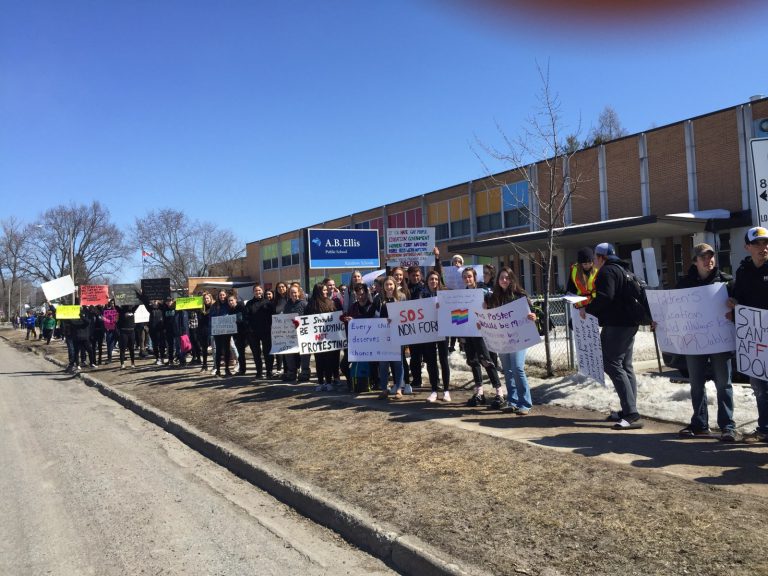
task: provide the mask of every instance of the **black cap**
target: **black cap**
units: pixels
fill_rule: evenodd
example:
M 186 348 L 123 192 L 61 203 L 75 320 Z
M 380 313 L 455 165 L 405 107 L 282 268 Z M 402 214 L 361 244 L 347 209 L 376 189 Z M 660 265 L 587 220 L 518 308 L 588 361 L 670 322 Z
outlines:
M 577 253 L 577 263 L 586 263 L 593 262 L 594 256 L 593 250 L 589 247 L 582 247 Z

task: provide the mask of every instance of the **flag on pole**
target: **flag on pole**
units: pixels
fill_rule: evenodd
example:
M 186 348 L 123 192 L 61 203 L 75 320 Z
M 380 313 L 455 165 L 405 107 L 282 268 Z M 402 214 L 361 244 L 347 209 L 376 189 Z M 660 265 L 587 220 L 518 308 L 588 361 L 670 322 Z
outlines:
M 155 255 L 151 252 L 148 252 L 142 249 L 142 258 L 147 257 L 152 257 Z

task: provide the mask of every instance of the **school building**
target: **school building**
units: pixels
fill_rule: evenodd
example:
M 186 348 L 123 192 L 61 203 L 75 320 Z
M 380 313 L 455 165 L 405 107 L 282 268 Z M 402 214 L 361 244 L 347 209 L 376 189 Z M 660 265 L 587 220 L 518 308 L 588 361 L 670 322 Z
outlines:
M 556 173 L 556 178 L 566 178 L 573 191 L 564 214 L 565 226 L 558 230 L 552 270 L 554 286 L 564 289 L 570 264 L 574 262 L 579 248 L 607 241 L 615 245 L 620 257 L 629 260 L 632 250 L 653 247 L 662 286 L 671 288 L 690 265 L 692 245 L 705 241 L 717 249 L 721 268 L 734 271 L 745 254 L 743 236 L 746 229 L 757 224 L 756 198 L 749 139 L 768 136 L 768 97 L 754 97 L 744 103 L 577 151 Z M 529 181 L 546 190 L 549 173 L 545 159 L 526 167 L 528 179 L 515 169 L 433 191 L 324 222 L 315 223 L 306 228 L 379 229 L 382 266 L 385 261 L 384 229 L 433 226 L 441 258 L 447 265 L 452 254 L 461 254 L 467 263 L 511 264 L 530 294 L 539 294 L 543 285 L 539 255 L 546 243 L 546 232 L 540 225 L 542 214 L 529 189 Z M 305 228 L 247 243 L 241 273 L 271 288 L 278 281 L 298 281 L 309 287 L 326 276 L 334 276 L 339 284 L 348 282 L 351 271 L 337 269 L 307 270 L 305 266 Z

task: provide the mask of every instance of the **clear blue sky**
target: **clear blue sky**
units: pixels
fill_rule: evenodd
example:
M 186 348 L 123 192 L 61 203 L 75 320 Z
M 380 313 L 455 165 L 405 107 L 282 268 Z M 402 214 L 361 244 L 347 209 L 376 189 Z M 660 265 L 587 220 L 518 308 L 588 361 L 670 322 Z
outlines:
M 616 21 L 508 13 L 503 15 L 466 8 L 479 2 L 425 0 L 343 1 L 47 0 L 0 0 L 0 190 L 3 217 L 12 214 L 29 221 L 43 208 L 64 202 L 102 200 L 122 227 L 153 208 L 184 207 L 189 215 L 231 229 L 246 242 L 483 176 L 486 172 L 470 148 L 476 136 L 489 143 L 497 141 L 496 120 L 514 135 L 534 108 L 539 83 L 535 62 L 550 63 L 552 86 L 560 95 L 567 124 L 575 128 L 580 115 L 585 133 L 606 104 L 613 105 L 626 129 L 635 132 L 744 102 L 753 94 L 767 93 L 765 26 L 768 3 L 725 2 L 731 11 L 703 14 L 682 13 L 660 23 L 634 17 Z M 492 172 L 506 168 L 490 162 Z

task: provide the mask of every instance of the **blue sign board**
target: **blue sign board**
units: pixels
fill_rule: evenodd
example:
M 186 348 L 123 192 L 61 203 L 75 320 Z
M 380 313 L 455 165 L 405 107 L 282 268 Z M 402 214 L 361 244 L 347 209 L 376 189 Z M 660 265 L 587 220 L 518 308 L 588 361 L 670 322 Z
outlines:
M 308 229 L 309 263 L 310 269 L 334 268 L 380 268 L 378 229 Z

